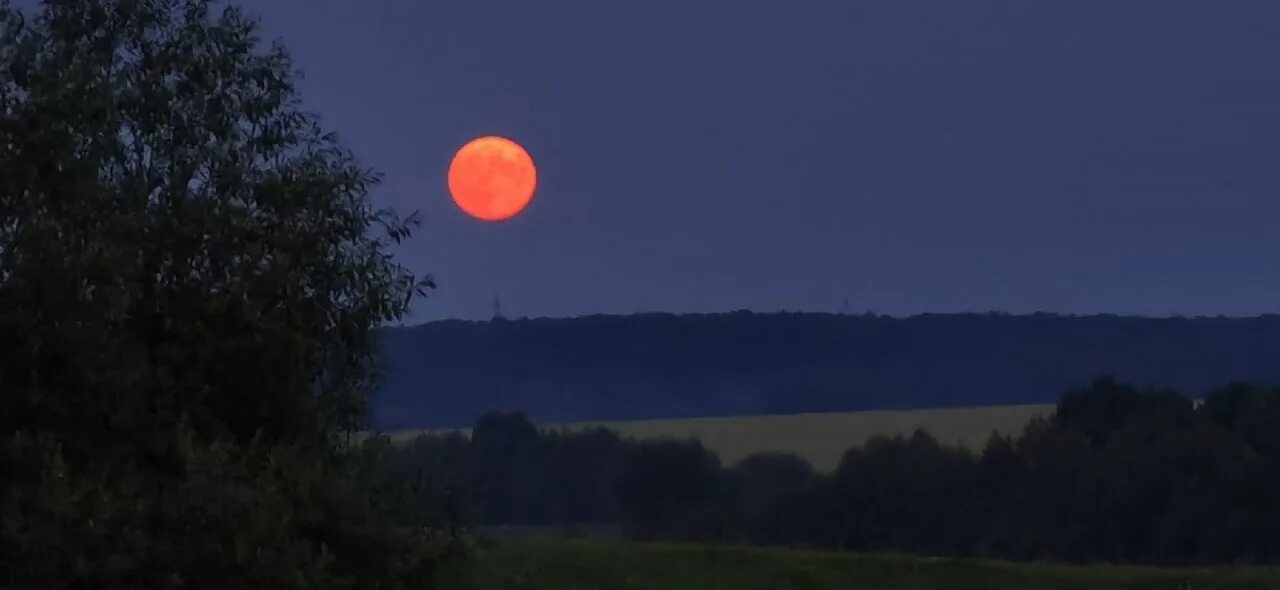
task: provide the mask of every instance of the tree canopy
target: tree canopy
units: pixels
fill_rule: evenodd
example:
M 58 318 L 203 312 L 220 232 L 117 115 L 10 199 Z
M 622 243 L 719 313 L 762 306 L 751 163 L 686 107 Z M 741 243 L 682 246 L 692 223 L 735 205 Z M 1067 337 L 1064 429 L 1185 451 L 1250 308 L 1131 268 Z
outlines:
M 304 108 L 295 83 L 298 73 L 283 46 L 261 42 L 255 22 L 237 8 L 209 0 L 49 0 L 27 13 L 0 0 L 0 402 L 0 471 L 6 474 L 0 501 L 0 585 L 42 587 L 387 587 L 421 574 L 435 553 L 421 532 L 405 528 L 364 455 L 336 447 L 333 435 L 363 425 L 366 393 L 377 376 L 377 328 L 404 315 L 412 297 L 431 287 L 394 261 L 390 246 L 408 236 L 415 220 L 375 207 L 369 193 L 379 180 Z
M 404 314 L 412 291 L 423 286 L 391 258 L 387 245 L 408 235 L 409 227 L 390 211 L 374 209 L 367 191 L 379 181 L 301 106 L 290 57 L 279 44 L 260 51 L 254 23 L 237 9 L 205 0 L 56 0 L 31 18 L 6 7 L 0 15 L 0 72 L 0 223 L 0 328 L 8 340 L 0 366 L 13 414 L 25 425 L 71 424 L 87 439 L 130 430 L 129 416 L 145 411 L 152 424 L 185 420 L 200 433 L 284 436 L 314 426 L 297 423 L 316 409 L 320 427 L 358 427 L 365 393 L 372 379 L 375 328 Z
M 479 524 L 559 526 L 572 533 L 583 525 L 635 539 L 742 542 L 947 555 L 974 555 L 1018 560 L 1097 561 L 1162 564 L 1276 563 L 1279 558 L 1280 453 L 1273 433 L 1280 429 L 1280 388 L 1234 383 L 1211 392 L 1200 407 L 1174 391 L 1136 388 L 1106 377 L 1064 395 L 1052 417 L 1034 421 L 1016 438 L 993 434 L 981 452 L 944 445 L 922 430 L 908 436 L 880 437 L 847 452 L 833 473 L 818 473 L 799 456 L 771 453 L 753 455 L 735 465 L 721 466 L 716 456 L 694 440 L 630 440 L 607 431 L 539 432 L 523 415 L 487 415 L 471 438 L 426 436 L 394 451 L 400 473 L 411 472 L 422 481 L 446 482 L 460 497 L 472 492 L 479 509 L 466 515 Z M 499 494 L 488 494 L 469 482 L 503 480 Z M 593 507 L 589 510 L 547 511 L 554 506 Z

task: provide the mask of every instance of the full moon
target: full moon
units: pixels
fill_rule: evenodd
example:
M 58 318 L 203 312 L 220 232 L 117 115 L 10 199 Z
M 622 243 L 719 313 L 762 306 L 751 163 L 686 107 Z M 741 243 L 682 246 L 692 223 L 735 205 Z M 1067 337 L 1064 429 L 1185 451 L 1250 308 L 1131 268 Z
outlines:
M 484 221 L 500 221 L 513 217 L 524 209 L 533 197 L 536 185 L 536 169 L 532 159 L 525 149 L 513 141 L 502 137 L 488 136 L 470 141 L 460 148 L 453 159 L 448 172 L 448 187 L 454 202 L 468 215 Z

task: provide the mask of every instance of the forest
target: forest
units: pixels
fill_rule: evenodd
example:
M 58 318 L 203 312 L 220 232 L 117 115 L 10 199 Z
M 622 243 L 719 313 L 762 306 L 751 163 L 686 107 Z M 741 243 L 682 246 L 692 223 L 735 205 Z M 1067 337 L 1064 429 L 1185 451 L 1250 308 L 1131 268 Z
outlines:
M 1156 565 L 1274 563 L 1280 550 L 1280 389 L 1236 383 L 1217 388 L 1200 403 L 1174 390 L 1136 388 L 1106 377 L 1062 396 L 1052 417 L 1036 420 L 1017 437 L 992 436 L 984 448 L 974 450 L 944 446 L 922 430 L 908 437 L 880 438 L 847 452 L 833 473 L 819 473 L 794 454 L 758 454 L 728 466 L 694 440 L 625 440 L 604 429 L 585 432 L 540 431 L 521 413 L 489 413 L 477 423 L 470 438 L 459 435 L 426 435 L 389 451 L 383 467 L 416 490 L 416 498 L 438 523 L 460 527 L 520 525 L 589 532 L 611 524 L 627 539 L 735 543 L 1026 560 L 1127 563 Z
M 908 317 L 814 313 L 755 313 L 744 312 L 714 314 L 646 314 L 550 319 L 516 319 L 479 322 L 452 320 L 386 330 L 383 361 L 385 380 L 369 398 L 374 426 L 382 430 L 470 426 L 488 411 L 525 411 L 538 423 L 932 408 L 1054 403 L 1062 391 L 1085 386 L 1098 375 L 1110 375 L 1134 385 L 1173 388 L 1197 398 L 1227 381 L 1280 383 L 1280 316 L 1165 318 L 1099 315 L 926 314 Z

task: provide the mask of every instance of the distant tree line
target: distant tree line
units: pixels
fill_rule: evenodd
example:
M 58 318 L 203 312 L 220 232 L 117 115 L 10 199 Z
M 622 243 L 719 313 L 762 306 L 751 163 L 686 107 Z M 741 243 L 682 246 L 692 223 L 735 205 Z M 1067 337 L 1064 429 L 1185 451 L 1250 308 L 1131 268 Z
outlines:
M 1054 403 L 1064 391 L 1085 386 L 1103 373 L 1140 386 L 1168 387 L 1198 395 L 1229 381 L 1280 384 L 1280 315 L 1240 318 L 1211 317 L 1177 318 L 1035 314 L 926 314 L 904 318 L 872 315 L 734 312 L 717 314 L 646 314 L 489 322 L 445 321 L 385 330 L 386 380 L 370 399 L 374 427 L 385 430 L 472 426 L 488 411 L 527 411 L 534 422 L 547 423 L 750 414 L 774 414 Z M 493 359 L 502 359 L 502 370 L 493 370 Z
M 1034 421 L 1017 437 L 992 436 L 980 453 L 941 444 L 923 430 L 908 437 L 880 438 L 848 451 L 832 474 L 817 473 L 805 460 L 791 454 L 758 454 L 728 468 L 696 440 L 624 440 L 611 431 L 540 432 L 520 414 L 487 414 L 468 438 L 461 435 L 424 436 L 391 452 L 385 465 L 393 474 L 412 483 L 420 503 L 441 522 L 456 525 L 551 525 L 614 523 L 631 539 L 730 542 L 1003 558 L 1167 564 L 1273 563 L 1280 559 L 1280 389 L 1234 384 L 1213 391 L 1200 405 L 1174 391 L 1138 389 L 1108 378 L 1064 395 L 1052 416 Z

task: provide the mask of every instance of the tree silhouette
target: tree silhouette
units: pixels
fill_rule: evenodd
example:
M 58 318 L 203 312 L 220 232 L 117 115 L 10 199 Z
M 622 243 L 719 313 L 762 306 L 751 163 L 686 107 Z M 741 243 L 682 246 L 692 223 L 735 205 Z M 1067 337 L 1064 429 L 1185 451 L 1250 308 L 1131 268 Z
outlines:
M 376 328 L 403 315 L 412 295 L 428 288 L 391 260 L 389 245 L 408 236 L 411 224 L 372 206 L 367 191 L 378 181 L 301 107 L 290 59 L 282 46 L 260 47 L 254 22 L 209 0 L 50 0 L 29 16 L 0 2 L 0 336 L 0 470 L 6 474 L 0 502 L 0 585 L 39 587 L 336 587 L 345 579 L 372 586 L 423 573 L 432 561 L 429 544 L 401 527 L 364 456 L 335 450 L 334 435 L 363 424 L 364 397 L 376 375 Z
M 799 456 L 760 453 L 727 468 L 696 441 L 662 440 L 630 441 L 603 430 L 540 433 L 523 415 L 491 415 L 476 429 L 490 459 L 477 469 L 503 474 L 504 488 L 519 494 L 491 496 L 487 523 L 567 524 L 613 522 L 630 538 L 737 542 L 946 555 L 978 555 L 1020 560 L 1103 561 L 1159 564 L 1273 563 L 1280 558 L 1280 462 L 1271 452 L 1280 417 L 1274 413 L 1279 389 L 1237 384 L 1214 390 L 1200 407 L 1173 391 L 1144 390 L 1105 377 L 1065 395 L 1052 417 L 1033 420 L 1018 437 L 993 434 L 978 457 L 964 448 L 946 447 L 922 430 L 909 437 L 877 438 L 847 452 L 834 473 L 817 473 Z M 422 458 L 421 465 L 439 465 L 443 457 Z

